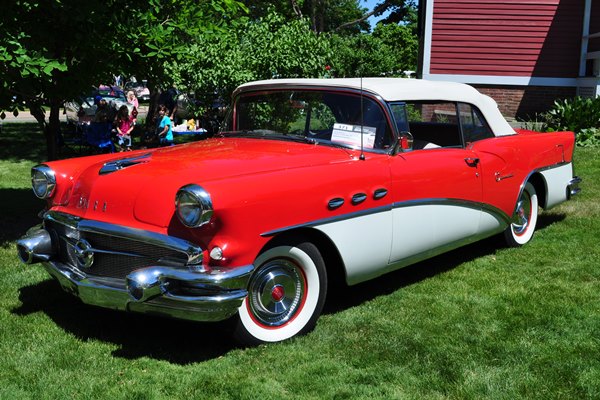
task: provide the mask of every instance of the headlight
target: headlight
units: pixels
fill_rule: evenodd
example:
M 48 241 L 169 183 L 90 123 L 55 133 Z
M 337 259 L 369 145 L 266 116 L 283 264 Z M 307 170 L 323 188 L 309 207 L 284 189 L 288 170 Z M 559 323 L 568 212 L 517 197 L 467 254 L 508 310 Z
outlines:
M 191 184 L 182 187 L 178 190 L 175 201 L 177 215 L 179 219 L 185 226 L 194 228 L 207 224 L 210 220 L 213 214 L 213 210 L 212 201 L 209 194 L 200 185 Z
M 49 167 L 44 164 L 33 167 L 31 171 L 32 181 L 32 186 L 34 193 L 37 197 L 41 199 L 45 199 L 51 197 L 54 193 L 56 186 L 56 180 L 54 171 Z

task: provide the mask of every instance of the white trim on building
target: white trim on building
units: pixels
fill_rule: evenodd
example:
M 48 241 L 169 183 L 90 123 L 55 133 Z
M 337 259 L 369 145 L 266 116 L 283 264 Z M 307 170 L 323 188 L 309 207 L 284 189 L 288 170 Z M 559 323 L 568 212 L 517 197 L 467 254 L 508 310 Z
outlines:
M 515 76 L 472 75 L 437 74 L 432 74 L 423 72 L 423 79 L 442 81 L 451 81 L 472 84 L 506 85 L 525 86 L 543 86 L 566 87 L 576 87 L 578 83 L 577 78 L 563 78 L 541 77 Z

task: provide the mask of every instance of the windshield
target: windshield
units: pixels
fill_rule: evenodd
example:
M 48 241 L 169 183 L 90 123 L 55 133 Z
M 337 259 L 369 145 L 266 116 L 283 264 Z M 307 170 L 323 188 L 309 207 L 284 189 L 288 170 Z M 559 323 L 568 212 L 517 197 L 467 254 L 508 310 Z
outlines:
M 381 106 L 373 99 L 355 94 L 348 93 L 307 90 L 283 90 L 252 93 L 246 93 L 238 97 L 226 121 L 223 132 L 227 134 L 236 134 L 245 136 L 278 139 L 303 140 L 308 142 L 347 146 L 355 148 L 376 149 L 387 149 L 392 142 L 392 134 L 385 114 Z

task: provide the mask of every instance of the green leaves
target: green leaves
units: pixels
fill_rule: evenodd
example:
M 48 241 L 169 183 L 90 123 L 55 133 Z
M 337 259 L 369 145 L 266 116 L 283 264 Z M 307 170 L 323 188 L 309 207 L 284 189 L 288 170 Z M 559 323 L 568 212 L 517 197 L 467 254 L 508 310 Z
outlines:
M 403 76 L 403 70 L 416 70 L 416 60 L 418 49 L 418 38 L 410 28 L 403 25 L 390 24 L 388 25 L 377 25 L 372 34 L 360 34 L 349 36 L 333 36 L 334 55 L 333 66 L 336 76 L 341 77 L 374 76 Z
M 186 57 L 181 61 L 170 60 L 168 67 L 178 87 L 184 87 L 200 96 L 204 94 L 214 97 L 216 93 L 227 98 L 235 87 L 250 80 L 290 77 L 321 77 L 332 52 L 327 35 L 317 35 L 310 28 L 309 21 L 300 19 L 288 20 L 272 11 L 262 19 L 255 21 L 245 20 L 216 36 L 201 36 L 196 38 L 194 43 L 187 47 Z
M 575 97 L 575 98 L 554 101 L 554 107 L 541 115 L 543 123 L 542 129 L 548 131 L 555 131 L 566 130 L 576 132 L 576 140 L 578 145 L 588 147 L 595 147 L 600 146 L 600 97 L 590 98 Z

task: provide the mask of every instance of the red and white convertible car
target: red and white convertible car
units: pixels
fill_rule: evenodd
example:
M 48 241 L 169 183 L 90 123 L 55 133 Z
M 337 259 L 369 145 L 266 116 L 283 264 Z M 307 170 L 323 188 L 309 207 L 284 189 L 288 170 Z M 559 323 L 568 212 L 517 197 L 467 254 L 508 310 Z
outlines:
M 234 336 L 248 343 L 281 341 L 313 329 L 323 306 L 331 274 L 341 275 L 350 286 L 483 238 L 502 233 L 510 246 L 520 246 L 531 240 L 540 208 L 549 209 L 577 194 L 579 179 L 573 175 L 574 134 L 570 132 L 539 133 L 513 129 L 499 113 L 496 102 L 467 85 L 407 79 L 317 79 L 271 80 L 244 84 L 235 91 L 230 114 L 218 138 L 174 147 L 49 162 L 32 168 L 33 193 L 48 202 L 41 225 L 32 229 L 18 241 L 18 254 L 25 263 L 40 262 L 62 287 L 90 305 L 203 321 L 234 319 Z

